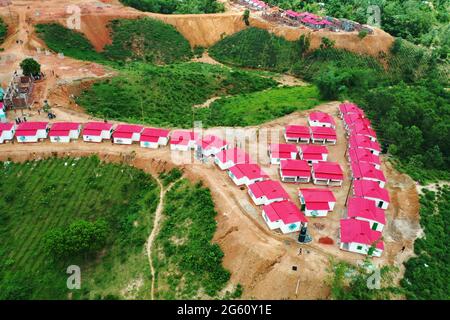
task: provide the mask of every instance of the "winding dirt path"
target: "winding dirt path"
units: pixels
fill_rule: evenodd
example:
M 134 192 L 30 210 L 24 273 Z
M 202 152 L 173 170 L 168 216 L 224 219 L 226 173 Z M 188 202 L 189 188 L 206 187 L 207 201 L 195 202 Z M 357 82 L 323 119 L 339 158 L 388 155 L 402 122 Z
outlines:
M 152 230 L 150 234 L 146 244 L 147 254 L 151 271 L 152 278 L 151 285 L 151 300 L 154 300 L 155 284 L 155 270 L 153 265 L 152 256 L 152 249 L 153 243 L 159 231 L 160 227 L 160 222 L 162 217 L 162 213 L 164 208 L 164 199 L 166 194 L 179 179 L 173 182 L 165 189 L 159 178 L 155 177 L 155 178 L 159 185 L 160 189 L 160 196 L 158 206 L 155 212 L 155 216 Z

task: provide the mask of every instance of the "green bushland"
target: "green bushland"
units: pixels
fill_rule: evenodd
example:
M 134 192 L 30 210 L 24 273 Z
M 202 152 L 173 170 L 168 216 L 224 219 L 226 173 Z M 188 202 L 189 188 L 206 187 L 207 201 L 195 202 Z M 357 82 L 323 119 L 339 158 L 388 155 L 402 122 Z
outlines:
M 231 69 L 227 67 L 200 63 L 186 63 L 167 66 L 156 66 L 135 63 L 124 66 L 117 77 L 96 83 L 78 97 L 77 103 L 86 108 L 88 112 L 97 116 L 129 122 L 134 122 L 169 127 L 193 127 L 193 106 L 204 102 L 214 96 L 232 95 L 257 91 L 272 87 L 278 84 L 274 80 L 259 76 L 258 73 Z
M 448 223 L 450 216 L 450 186 L 443 186 L 437 188 L 436 192 L 424 189 L 424 193 L 420 198 L 420 223 L 424 231 L 424 237 L 417 239 L 414 244 L 414 252 L 416 256 L 409 259 L 405 264 L 405 272 L 404 277 L 401 282 L 402 287 L 406 290 L 406 296 L 408 299 L 421 300 L 450 300 L 450 294 L 449 282 L 450 272 L 449 266 L 450 256 L 447 246 L 448 241 L 450 241 L 450 230 Z
M 309 109 L 323 102 L 320 97 L 320 93 L 316 86 L 279 87 L 257 92 L 246 94 L 242 94 L 230 97 L 222 98 L 212 103 L 209 108 L 196 109 L 196 117 L 200 119 L 208 126 L 247 126 L 260 124 L 286 115 L 296 111 Z
M 8 31 L 8 27 L 6 23 L 5 23 L 1 17 L 0 18 L 0 46 L 3 43 L 6 38 L 7 33 Z
M 400 297 L 405 292 L 400 288 L 396 287 L 393 281 L 393 277 L 398 270 L 390 266 L 384 266 L 378 270 L 380 278 L 379 289 L 368 288 L 368 279 L 376 272 L 375 267 L 369 260 L 365 260 L 363 264 L 358 266 L 351 265 L 343 261 L 338 262 L 331 260 L 330 263 L 329 275 L 327 282 L 331 290 L 331 298 L 334 300 L 389 300 Z M 371 285 L 377 285 L 372 280 Z
M 186 0 L 182 1 L 174 0 L 119 0 L 125 5 L 127 5 L 142 11 L 152 12 L 166 14 L 192 14 L 211 13 L 224 12 L 224 5 L 220 2 L 216 0 Z
M 101 163 L 96 156 L 87 158 L 51 158 L 46 160 L 25 162 L 21 164 L 9 162 L 0 163 L 0 186 L 2 193 L 0 200 L 0 299 L 67 299 L 70 294 L 72 299 L 107 299 L 132 297 L 139 298 L 148 298 L 151 277 L 144 245 L 153 221 L 153 215 L 159 200 L 159 189 L 155 180 L 140 170 L 124 165 Z M 66 285 L 67 277 L 66 270 L 69 265 L 78 265 L 81 269 L 81 290 L 69 290 Z M 135 283 L 139 283 L 134 292 L 126 293 L 126 287 Z
M 80 32 L 69 29 L 59 24 L 54 23 L 48 24 L 37 24 L 36 29 L 38 34 L 45 42 L 50 49 L 56 52 L 61 52 L 70 57 L 78 59 L 103 63 L 108 64 L 112 64 L 119 68 L 122 63 L 136 60 L 156 64 L 167 64 L 189 60 L 192 56 L 192 51 L 188 42 L 174 27 L 157 20 L 149 18 L 143 18 L 132 20 L 113 20 L 110 25 L 111 31 L 112 44 L 105 46 L 104 51 L 100 53 L 96 52 L 89 40 Z
M 163 186 L 166 187 L 170 185 L 172 183 L 176 181 L 181 178 L 183 174 L 182 170 L 181 170 L 177 168 L 173 168 L 168 172 L 164 171 L 159 174 L 159 178 L 161 181 Z
M 155 241 L 153 252 L 153 260 L 156 272 L 155 278 L 156 282 L 156 299 L 200 299 L 221 297 L 222 291 L 230 277 L 230 273 L 222 265 L 223 253 L 218 244 L 211 242 L 216 229 L 215 217 L 217 213 L 214 208 L 214 204 L 209 189 L 203 187 L 201 183 L 193 184 L 186 179 L 182 179 L 174 184 L 166 194 L 161 228 Z M 241 292 L 238 287 L 233 297 L 239 296 Z

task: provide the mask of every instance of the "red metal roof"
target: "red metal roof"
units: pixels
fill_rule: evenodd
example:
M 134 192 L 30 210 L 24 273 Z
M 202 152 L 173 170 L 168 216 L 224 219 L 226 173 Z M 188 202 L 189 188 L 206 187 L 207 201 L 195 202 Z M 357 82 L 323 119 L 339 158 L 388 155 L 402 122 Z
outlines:
M 350 103 L 343 103 L 339 105 L 339 109 L 343 114 L 352 113 L 360 114 L 360 115 L 364 116 L 364 111 L 357 106 L 356 104 Z
M 374 181 L 362 180 L 355 180 L 353 183 L 354 196 L 358 197 L 362 197 L 362 198 L 366 197 L 383 200 L 383 201 L 388 202 L 390 201 L 389 192 L 385 189 L 380 187 L 378 183 Z
M 341 167 L 338 163 L 334 162 L 323 161 L 316 164 L 313 164 L 312 167 L 314 172 L 314 176 L 317 178 L 328 179 L 338 180 L 342 180 L 344 179 L 343 172 Z
M 328 150 L 326 146 L 310 145 L 301 145 L 300 148 L 303 156 L 303 160 L 322 160 L 324 154 L 328 154 Z
M 266 181 L 261 181 L 253 183 L 254 184 L 249 185 L 249 188 L 255 197 L 258 198 L 265 196 L 268 200 L 280 198 L 288 200 L 289 196 L 282 186 L 280 182 L 271 180 L 264 180 Z
M 207 135 L 202 138 L 196 141 L 201 146 L 203 150 L 207 150 L 213 148 L 221 148 L 227 145 L 226 141 L 225 141 L 219 137 L 214 135 Z
M 104 131 L 110 131 L 113 126 L 113 124 L 102 122 L 89 122 L 84 126 L 83 135 L 100 136 L 103 130 Z
M 308 161 L 302 160 L 285 159 L 280 161 L 280 168 L 283 176 L 294 177 L 309 177 L 311 176 L 310 167 L 307 162 Z
M 372 149 L 377 151 L 381 151 L 381 148 L 378 142 L 371 141 L 369 137 L 361 135 L 351 135 L 349 139 L 349 144 L 350 148 L 361 148 Z
M 365 162 L 374 164 L 381 165 L 381 162 L 379 156 L 377 156 L 372 153 L 367 149 L 361 148 L 357 148 L 355 149 L 349 149 L 349 156 L 352 162 Z
M 131 139 L 133 135 L 133 132 L 123 132 L 119 131 L 118 133 L 117 131 L 113 133 L 113 138 L 114 138 Z
M 56 122 L 58 123 L 53 123 L 50 129 L 50 133 L 53 131 L 51 130 L 60 131 L 65 131 L 78 130 L 80 127 L 80 123 L 70 122 Z
M 234 164 L 243 163 L 250 163 L 251 161 L 250 156 L 240 148 L 230 148 L 232 149 L 228 149 L 220 151 L 216 156 L 222 163 L 224 163 L 228 161 L 232 161 Z
M 285 127 L 286 136 L 290 138 L 298 139 L 299 138 L 305 138 L 309 139 L 310 137 L 310 131 L 308 126 L 296 125 L 289 125 Z
M 229 169 L 230 171 L 236 178 L 241 179 L 241 178 L 246 177 L 250 180 L 258 179 L 261 178 L 268 179 L 269 177 L 260 167 L 259 165 L 255 164 L 237 164 Z
M 189 142 L 197 140 L 198 136 L 198 133 L 192 131 L 176 130 L 172 132 L 170 144 L 173 145 L 187 145 L 190 143 Z
M 333 125 L 334 127 L 335 123 L 335 122 L 332 116 L 327 113 L 316 111 L 317 112 L 313 112 L 308 115 L 308 118 L 313 121 L 317 121 L 323 123 L 328 123 Z
M 20 124 L 19 124 L 17 128 L 17 131 L 26 131 L 30 130 L 33 131 L 46 129 L 48 125 L 48 122 L 24 122 Z
M 374 221 L 378 222 L 384 225 L 386 221 L 384 210 L 377 207 L 374 201 L 362 198 L 351 197 L 348 201 L 347 210 L 347 214 L 349 218 L 353 218 L 358 217 L 365 218 Z
M 150 127 L 151 128 L 144 128 L 144 129 L 141 134 L 141 136 L 143 136 L 160 137 L 167 138 L 169 134 L 169 130 L 165 129 L 158 128 L 154 128 Z
M 336 199 L 332 191 L 328 189 L 322 188 L 301 188 L 300 187 L 299 192 L 303 197 L 306 203 L 311 202 L 319 202 L 323 203 L 336 202 Z
M 290 201 L 286 200 L 286 201 L 275 202 L 268 205 L 264 205 L 263 209 L 267 216 L 272 222 L 282 220 L 284 224 L 289 224 L 301 222 L 308 222 L 307 218 L 304 215 L 294 203 Z
M 120 124 L 122 125 L 118 125 L 116 129 L 114 134 L 118 132 L 129 133 L 139 133 L 143 130 L 143 126 L 138 125 Z
M 371 128 L 365 125 L 365 124 L 361 122 L 357 122 L 348 128 L 351 135 L 366 135 L 375 138 L 377 137 L 376 132 Z
M 293 144 L 270 144 L 269 147 L 271 158 L 274 158 L 287 159 L 291 158 L 291 153 L 297 153 L 298 151 L 297 147 Z
M 370 246 L 375 245 L 379 249 L 384 250 L 384 244 L 381 239 L 382 235 L 380 231 L 371 230 L 369 222 L 353 219 L 340 219 L 340 238 L 341 242 L 346 243 L 358 243 L 365 244 Z
M 337 138 L 336 132 L 335 129 L 328 127 L 313 127 L 315 126 L 311 127 L 311 137 L 315 139 L 325 139 L 336 140 Z
M 372 165 L 366 162 L 353 162 L 355 161 L 351 162 L 352 174 L 353 172 L 353 177 L 357 179 L 362 178 L 370 178 L 385 182 L 386 182 L 386 179 L 382 170 L 374 169 L 376 168 Z
M 14 123 L 0 123 L 0 135 L 1 135 L 3 131 L 9 131 L 13 129 L 14 125 Z

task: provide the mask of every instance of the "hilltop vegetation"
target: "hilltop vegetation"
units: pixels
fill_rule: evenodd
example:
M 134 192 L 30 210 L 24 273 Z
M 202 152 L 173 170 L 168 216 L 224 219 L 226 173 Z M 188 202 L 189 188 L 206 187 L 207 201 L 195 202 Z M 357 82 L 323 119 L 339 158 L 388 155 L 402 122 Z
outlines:
M 160 231 L 155 241 L 153 260 L 157 274 L 155 275 L 157 283 L 157 299 L 201 299 L 218 297 L 230 278 L 230 272 L 222 267 L 223 253 L 218 244 L 211 242 L 217 226 L 215 219 L 216 213 L 209 189 L 203 187 L 200 183 L 192 184 L 185 178 L 176 183 L 166 195 L 163 213 L 164 217 Z
M 5 22 L 0 17 L 0 46 L 4 41 L 5 39 L 7 34 L 8 28 Z
M 412 258 L 405 263 L 406 270 L 403 278 L 401 282 L 402 287 L 406 289 L 406 295 L 408 299 L 429 300 L 449 300 L 449 285 L 448 280 L 450 276 L 449 264 L 450 256 L 447 246 L 448 241 L 450 241 L 450 231 L 448 226 L 448 222 L 450 218 L 450 187 L 444 185 L 436 192 L 425 190 L 420 199 L 421 209 L 420 207 L 421 225 L 424 230 L 425 236 L 415 241 L 414 246 L 414 252 L 417 256 Z
M 125 5 L 127 5 L 142 11 L 152 12 L 166 14 L 190 14 L 211 13 L 224 12 L 224 5 L 216 0 L 187 0 L 183 1 L 173 0 L 119 0 Z
M 450 138 L 450 93 L 445 89 L 448 84 L 448 65 L 439 54 L 413 45 L 400 39 L 396 40 L 389 54 L 380 55 L 379 60 L 371 57 L 356 54 L 343 50 L 335 49 L 332 42 L 323 40 L 322 48 L 312 51 L 307 51 L 307 39 L 290 43 L 282 39 L 278 39 L 267 32 L 249 28 L 224 39 L 211 48 L 210 52 L 213 57 L 222 62 L 245 67 L 259 67 L 255 64 L 260 60 L 260 67 L 275 71 L 287 71 L 317 85 L 324 100 L 347 99 L 359 103 L 369 116 L 377 132 L 384 151 L 401 160 L 399 168 L 412 175 L 414 179 L 422 182 L 439 177 L 446 179 L 450 178 L 450 149 L 445 145 Z M 293 57 L 289 64 L 270 58 L 278 56 Z M 278 45 L 266 46 L 264 50 L 255 43 L 277 43 Z M 388 66 L 387 71 L 381 62 Z
M 161 67 L 136 63 L 123 67 L 119 76 L 112 79 L 96 83 L 88 90 L 84 91 L 76 101 L 89 112 L 97 116 L 124 121 L 171 127 L 192 127 L 193 122 L 193 106 L 204 102 L 213 96 L 230 95 L 258 91 L 272 87 L 276 85 L 276 81 L 260 76 L 256 73 L 231 69 L 230 68 L 200 63 L 186 63 Z
M 111 23 L 111 32 L 112 44 L 105 47 L 103 52 L 99 53 L 95 51 L 92 45 L 81 32 L 69 29 L 59 24 L 54 23 L 50 24 L 37 24 L 36 29 L 38 34 L 45 42 L 50 49 L 56 52 L 61 52 L 70 57 L 78 59 L 110 64 L 114 62 L 123 64 L 124 62 L 137 61 L 141 61 L 154 64 L 167 64 L 189 60 L 192 55 L 192 51 L 188 42 L 174 27 L 157 20 L 149 18 L 142 18 L 134 20 L 113 20 Z M 121 65 L 114 64 L 117 68 Z
M 150 274 L 144 246 L 159 198 L 159 191 L 156 181 L 142 171 L 123 165 L 103 164 L 95 157 L 77 159 L 71 158 L 34 161 L 19 164 L 8 162 L 0 163 L 0 187 L 3 191 L 0 204 L 0 299 L 67 299 L 70 292 L 73 299 L 104 299 L 123 298 L 128 295 L 138 298 L 148 298 Z M 71 291 L 66 287 L 66 270 L 71 264 L 81 267 L 81 289 Z M 127 287 L 135 282 L 140 284 L 132 292 L 127 292 Z

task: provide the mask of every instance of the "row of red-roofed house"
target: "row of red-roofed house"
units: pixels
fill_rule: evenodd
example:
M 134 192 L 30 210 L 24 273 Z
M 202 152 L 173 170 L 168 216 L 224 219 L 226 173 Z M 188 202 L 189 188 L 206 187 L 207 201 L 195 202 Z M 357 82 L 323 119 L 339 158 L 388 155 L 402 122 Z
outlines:
M 337 137 L 335 129 L 336 127 L 335 122 L 332 116 L 324 112 L 316 111 L 308 114 L 308 122 L 309 126 L 299 125 L 289 125 L 285 127 L 284 132 L 284 137 L 287 142 L 306 143 L 336 144 L 337 140 Z
M 339 106 L 339 113 L 344 122 L 348 138 L 348 158 L 352 175 L 352 194 L 347 203 L 346 214 L 340 222 L 340 248 L 348 251 L 380 257 L 384 249 L 384 243 L 382 239 L 382 232 L 386 222 L 385 211 L 388 207 L 390 199 L 388 191 L 384 187 L 386 183 L 386 179 L 381 169 L 381 163 L 379 156 L 381 149 L 370 121 L 365 114 L 357 105 L 350 103 L 344 103 Z

